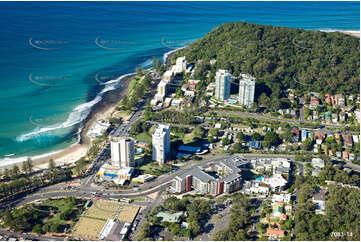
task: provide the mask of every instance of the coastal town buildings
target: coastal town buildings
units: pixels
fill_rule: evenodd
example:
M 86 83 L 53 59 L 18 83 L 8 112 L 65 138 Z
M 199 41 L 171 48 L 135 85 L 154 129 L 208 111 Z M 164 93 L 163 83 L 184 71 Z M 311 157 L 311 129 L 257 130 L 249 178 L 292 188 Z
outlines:
M 134 167 L 135 165 L 134 154 L 135 156 L 134 144 L 134 140 L 130 138 L 126 137 L 128 138 L 118 138 L 120 139 L 113 138 L 111 141 L 111 159 L 113 166 L 118 167 Z
M 176 63 L 173 67 L 173 71 L 176 73 L 180 73 L 184 71 L 186 71 L 187 67 L 187 62 L 185 56 L 181 57 L 180 57 L 176 59 Z
M 313 194 L 312 198 L 312 202 L 316 205 L 316 209 L 315 212 L 316 214 L 320 214 L 325 215 L 326 203 L 326 191 L 321 189 L 322 190 L 320 190 Z
M 222 101 L 228 99 L 230 95 L 230 87 L 232 76 L 227 70 L 218 70 L 216 73 L 216 78 L 215 76 L 216 81 L 215 96 L 215 98 Z
M 247 106 L 245 107 L 250 108 L 252 105 L 254 101 L 255 85 L 255 78 L 252 76 L 248 74 L 241 74 L 240 76 L 241 78 L 239 84 L 239 104 L 242 105 Z
M 158 101 L 163 101 L 164 98 L 167 94 L 167 83 L 168 85 L 167 81 L 163 80 L 161 80 L 158 85 L 157 88 L 157 94 L 155 95 L 155 99 Z
M 173 180 L 172 185 L 172 189 L 176 192 L 181 193 L 188 192 L 194 190 L 200 193 L 205 194 L 213 195 L 214 196 L 225 193 L 225 194 L 229 194 L 235 191 L 240 190 L 242 183 L 242 179 L 240 167 L 241 167 L 248 163 L 238 157 L 232 157 L 234 158 L 225 159 L 214 165 L 205 169 L 201 167 L 195 167 L 189 171 L 177 176 Z
M 152 136 L 152 160 L 157 161 L 161 164 L 163 164 L 167 161 L 170 151 L 170 127 L 167 125 L 159 125 L 156 129 Z
M 95 122 L 95 123 L 89 130 L 87 133 L 87 135 L 91 137 L 96 138 L 100 137 L 104 132 L 105 131 L 109 128 L 111 124 L 110 123 L 107 119 L 100 119 Z
M 164 73 L 162 77 L 162 80 L 164 80 L 168 83 L 171 83 L 174 79 L 174 72 L 170 70 L 169 70 L 165 72 Z

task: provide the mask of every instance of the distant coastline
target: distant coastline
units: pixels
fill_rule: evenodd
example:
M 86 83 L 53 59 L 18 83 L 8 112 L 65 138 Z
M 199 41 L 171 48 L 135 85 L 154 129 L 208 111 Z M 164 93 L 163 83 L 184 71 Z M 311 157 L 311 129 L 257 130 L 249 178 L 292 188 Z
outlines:
M 339 30 L 335 32 L 338 32 L 349 35 L 360 38 L 360 31 L 345 31 L 344 31 Z
M 326 30 L 322 29 L 318 31 L 325 32 L 337 32 L 349 35 L 360 38 L 360 30 Z

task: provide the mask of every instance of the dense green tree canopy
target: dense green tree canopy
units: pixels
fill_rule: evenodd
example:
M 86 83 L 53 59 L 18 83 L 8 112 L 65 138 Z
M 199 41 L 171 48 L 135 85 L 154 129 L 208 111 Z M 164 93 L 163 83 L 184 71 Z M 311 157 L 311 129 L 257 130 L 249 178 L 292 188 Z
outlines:
M 256 78 L 256 96 L 266 93 L 271 99 L 276 101 L 281 94 L 281 89 L 294 88 L 300 93 L 307 91 L 316 91 L 326 93 L 359 93 L 360 57 L 360 43 L 358 38 L 336 32 L 328 33 L 317 31 L 308 31 L 300 29 L 260 25 L 242 22 L 224 24 L 214 29 L 203 38 L 186 48 L 181 50 L 172 57 L 173 61 L 176 57 L 185 55 L 188 62 L 204 61 L 199 70 L 201 78 L 208 67 L 211 71 L 212 76 L 217 69 L 227 69 L 235 75 L 242 72 L 253 74 Z M 267 101 L 264 95 L 260 99 L 262 106 Z M 213 66 L 206 64 L 213 59 L 217 60 Z M 277 105 L 281 103 L 271 102 Z

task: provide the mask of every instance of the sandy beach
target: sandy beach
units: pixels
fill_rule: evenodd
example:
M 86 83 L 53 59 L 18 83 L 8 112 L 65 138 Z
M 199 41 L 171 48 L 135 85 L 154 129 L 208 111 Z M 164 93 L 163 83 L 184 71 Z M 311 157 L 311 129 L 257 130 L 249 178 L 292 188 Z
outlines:
M 360 38 L 360 31 L 335 31 L 338 32 L 349 35 Z
M 33 158 L 34 170 L 40 169 L 47 168 L 49 160 L 52 159 L 59 165 L 73 163 L 82 157 L 85 156 L 90 145 L 91 140 L 87 135 L 88 130 L 91 128 L 95 121 L 101 118 L 105 118 L 111 116 L 117 106 L 125 94 L 128 93 L 130 80 L 134 77 L 134 74 L 123 77 L 119 81 L 123 84 L 121 89 L 112 90 L 107 92 L 103 95 L 103 99 L 95 105 L 87 118 L 83 121 L 84 127 L 81 132 L 80 136 L 80 140 L 78 144 L 75 144 L 63 150 L 45 155 L 38 158 Z M 11 167 L 15 164 L 23 163 L 21 161 L 14 161 L 4 165 L 0 165 L 0 171 L 7 167 Z
M 358 38 L 360 38 L 360 31 L 343 31 L 339 30 L 341 31 L 336 31 L 344 34 L 346 34 L 357 37 Z

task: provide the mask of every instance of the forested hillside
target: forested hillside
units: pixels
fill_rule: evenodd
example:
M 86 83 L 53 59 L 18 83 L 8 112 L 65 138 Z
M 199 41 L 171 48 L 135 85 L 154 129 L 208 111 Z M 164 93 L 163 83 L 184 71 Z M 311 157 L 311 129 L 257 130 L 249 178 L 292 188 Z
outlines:
M 265 92 L 275 98 L 279 98 L 281 89 L 294 88 L 300 93 L 308 91 L 336 94 L 336 93 L 353 94 L 359 93 L 360 71 L 360 39 L 336 32 L 328 33 L 317 31 L 309 31 L 298 29 L 260 25 L 242 22 L 224 24 L 214 29 L 204 37 L 178 52 L 172 57 L 173 61 L 176 57 L 185 55 L 188 62 L 203 60 L 202 71 L 211 70 L 213 76 L 216 69 L 227 69 L 237 77 L 241 71 L 255 75 L 258 88 L 257 92 Z M 216 62 L 212 67 L 208 62 L 215 58 Z

